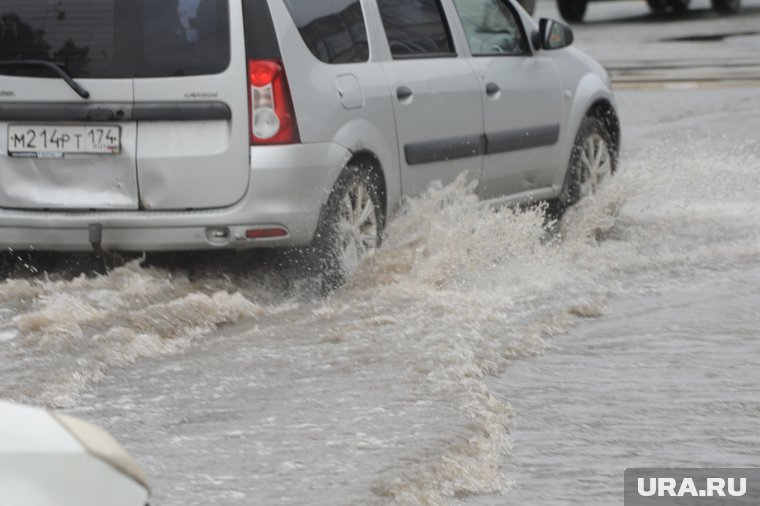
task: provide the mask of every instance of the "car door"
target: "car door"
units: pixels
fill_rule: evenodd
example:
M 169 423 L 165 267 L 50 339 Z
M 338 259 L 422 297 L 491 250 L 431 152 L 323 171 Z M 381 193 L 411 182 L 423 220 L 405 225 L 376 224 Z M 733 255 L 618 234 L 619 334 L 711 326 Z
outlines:
M 138 208 L 138 197 L 135 160 L 136 146 L 136 123 L 130 119 L 133 96 L 129 41 L 131 32 L 132 8 L 129 2 L 117 0 L 0 0 L 0 207 L 22 209 L 53 209 L 76 210 L 105 209 L 125 210 Z M 74 77 L 70 85 L 66 81 L 67 77 Z M 59 74 L 65 71 L 66 79 Z
M 550 188 L 561 162 L 559 141 L 564 115 L 564 103 L 558 75 L 552 59 L 540 53 L 533 53 L 526 32 L 514 7 L 508 0 L 453 0 L 464 30 L 472 56 L 470 61 L 478 78 L 484 110 L 484 128 L 486 139 L 486 148 L 479 191 L 482 198 L 497 198 L 507 195 L 531 194 Z
M 156 210 L 181 210 L 227 207 L 239 201 L 249 188 L 250 158 L 248 91 L 242 7 L 241 1 L 219 0 L 142 0 L 136 2 L 135 60 L 134 100 L 137 121 L 137 167 L 141 208 Z
M 444 185 L 454 181 L 459 174 L 466 173 L 469 180 L 477 180 L 480 175 L 484 145 L 482 135 L 483 115 L 479 83 L 466 59 L 457 53 L 440 0 L 376 0 L 384 32 L 390 58 L 382 64 L 393 101 L 399 147 L 402 190 L 404 194 L 414 194 L 423 190 L 433 181 L 441 181 Z

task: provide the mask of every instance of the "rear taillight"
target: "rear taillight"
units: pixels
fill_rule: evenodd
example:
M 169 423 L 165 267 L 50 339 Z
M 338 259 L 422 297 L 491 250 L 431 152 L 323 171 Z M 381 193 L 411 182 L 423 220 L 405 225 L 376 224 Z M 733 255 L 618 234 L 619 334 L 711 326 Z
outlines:
M 278 59 L 270 60 L 249 60 L 248 65 L 248 72 L 250 103 L 251 144 L 288 144 L 299 143 L 300 139 L 289 87 L 282 61 Z

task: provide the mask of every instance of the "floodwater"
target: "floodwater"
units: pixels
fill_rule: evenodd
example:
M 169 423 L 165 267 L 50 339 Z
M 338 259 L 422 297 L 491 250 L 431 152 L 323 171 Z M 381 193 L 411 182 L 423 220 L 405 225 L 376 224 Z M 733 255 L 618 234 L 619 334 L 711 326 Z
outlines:
M 495 397 L 509 400 L 515 411 L 512 427 L 514 451 L 505 470 L 512 487 L 504 496 L 470 498 L 468 504 L 560 506 L 575 501 L 598 506 L 621 503 L 623 470 L 632 467 L 755 468 L 760 447 L 760 338 L 760 266 L 741 264 L 727 270 L 696 272 L 687 280 L 637 287 L 610 301 L 602 318 L 587 323 L 554 340 L 544 356 L 514 365 L 503 377 L 488 382 Z
M 478 205 L 464 185 L 430 189 L 391 223 L 385 248 L 342 290 L 328 300 L 315 296 L 306 281 L 269 266 L 204 264 L 191 270 L 139 266 L 138 261 L 100 277 L 20 276 L 0 284 L 0 376 L 0 397 L 55 407 L 100 422 L 120 437 L 143 465 L 153 485 L 156 504 L 308 504 L 439 503 L 451 498 L 498 493 L 555 461 L 573 470 L 611 452 L 605 468 L 612 476 L 628 464 L 625 454 L 613 452 L 630 434 L 630 419 L 610 427 L 609 441 L 589 442 L 583 428 L 593 432 L 595 415 L 611 398 L 609 373 L 644 379 L 611 391 L 635 397 L 641 408 L 649 401 L 636 389 L 651 387 L 660 405 L 673 399 L 666 362 L 651 362 L 646 343 L 660 344 L 682 364 L 697 363 L 715 348 L 738 359 L 736 371 L 744 371 L 746 393 L 756 392 L 760 379 L 749 374 L 756 352 L 752 331 L 756 329 L 760 248 L 760 146 L 746 125 L 760 124 L 760 98 L 754 89 L 677 92 L 624 92 L 619 97 L 628 135 L 619 174 L 597 197 L 570 211 L 558 226 L 546 228 L 540 209 L 500 211 Z M 714 306 L 719 310 L 711 324 L 662 329 L 657 319 L 638 316 L 656 309 L 696 322 Z M 503 468 L 513 448 L 509 433 L 514 420 L 536 452 Z M 728 423 L 715 403 L 689 415 L 696 423 L 714 411 L 717 423 Z M 690 367 L 674 370 L 682 388 L 689 392 Z M 559 441 L 553 453 L 546 453 L 547 431 Z M 702 104 L 684 114 L 679 100 Z M 534 370 L 524 358 L 542 354 Z M 698 444 L 692 456 L 707 461 Z M 722 388 L 707 375 L 701 383 Z M 516 417 L 508 402 L 520 400 Z M 746 400 L 745 409 L 756 412 L 758 406 Z M 709 359 L 699 371 L 712 372 Z M 530 422 L 544 415 L 555 421 Z M 696 279 L 697 297 L 688 289 Z
M 496 210 L 479 205 L 465 184 L 436 188 L 411 201 L 390 224 L 386 244 L 341 291 L 326 299 L 316 294 L 313 279 L 277 265 L 289 260 L 270 256 L 216 257 L 177 267 L 131 263 L 102 276 L 78 276 L 63 268 L 47 273 L 22 272 L 0 285 L 0 398 L 59 408 L 104 425 L 120 439 L 142 465 L 153 488 L 153 505 L 339 504 L 448 504 L 566 504 L 572 497 L 586 504 L 611 504 L 623 496 L 617 481 L 625 467 L 636 465 L 751 465 L 758 448 L 757 308 L 760 304 L 760 93 L 757 88 L 627 91 L 618 94 L 626 144 L 617 176 L 596 197 L 572 209 L 559 224 L 547 226 L 540 209 Z

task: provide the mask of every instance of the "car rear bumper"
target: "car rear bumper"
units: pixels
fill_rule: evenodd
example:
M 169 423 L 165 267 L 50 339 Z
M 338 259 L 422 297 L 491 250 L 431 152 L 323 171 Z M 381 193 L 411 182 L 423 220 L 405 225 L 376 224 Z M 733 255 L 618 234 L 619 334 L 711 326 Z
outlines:
M 300 145 L 251 147 L 251 175 L 249 187 L 243 199 L 232 207 L 216 210 L 163 212 L 149 211 L 31 211 L 0 209 L 0 248 L 18 250 L 67 251 L 90 251 L 90 225 L 102 226 L 102 247 L 109 250 L 122 251 L 176 251 L 301 246 L 311 242 L 318 223 L 320 212 L 340 172 L 350 157 L 349 151 L 333 142 Z M 257 239 L 246 239 L 247 230 L 281 228 L 288 234 L 284 237 Z

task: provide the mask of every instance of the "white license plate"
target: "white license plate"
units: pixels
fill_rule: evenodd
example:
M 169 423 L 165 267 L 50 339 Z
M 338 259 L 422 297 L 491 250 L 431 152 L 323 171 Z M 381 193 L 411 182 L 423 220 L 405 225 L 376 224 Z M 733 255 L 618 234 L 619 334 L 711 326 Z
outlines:
M 8 130 L 8 151 L 9 155 L 26 156 L 45 156 L 71 154 L 119 154 L 121 147 L 121 129 L 118 125 L 98 125 L 88 126 L 57 126 L 35 125 L 9 125 Z

